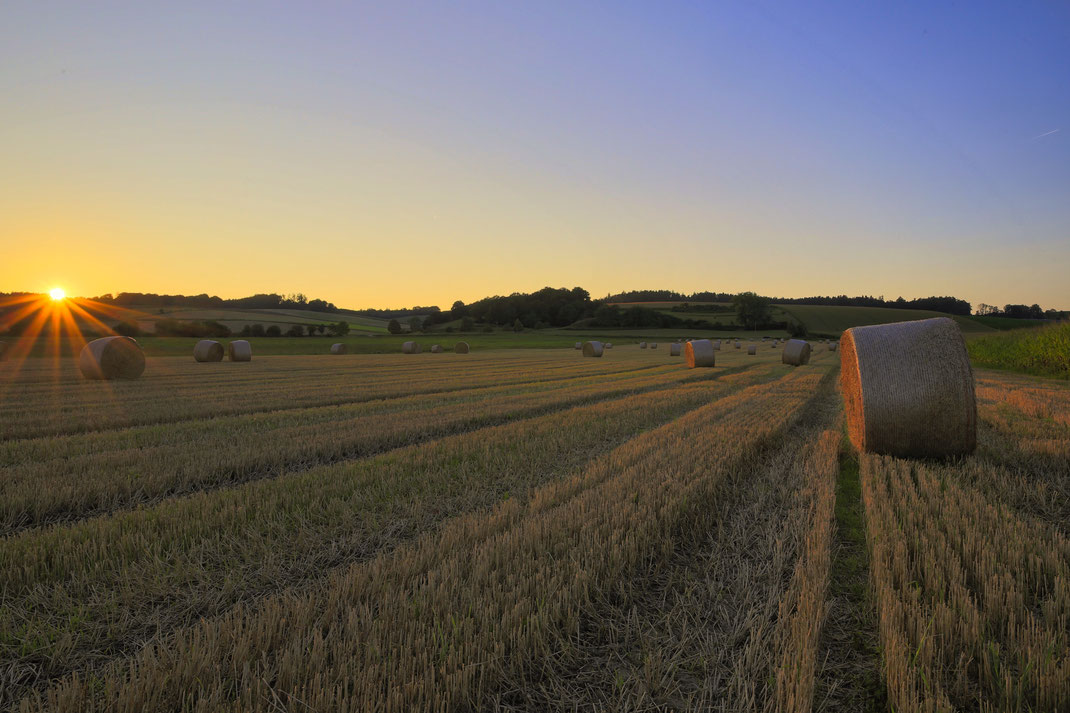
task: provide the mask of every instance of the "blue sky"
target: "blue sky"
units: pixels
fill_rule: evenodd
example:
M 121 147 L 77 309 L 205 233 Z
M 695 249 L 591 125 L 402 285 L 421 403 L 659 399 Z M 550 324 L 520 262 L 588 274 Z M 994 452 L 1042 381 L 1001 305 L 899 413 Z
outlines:
M 0 234 L 8 259 L 0 263 L 0 289 L 44 289 L 54 283 L 84 295 L 119 290 L 237 295 L 260 291 L 300 291 L 350 306 L 442 303 L 540 287 L 583 285 L 596 296 L 631 288 L 742 290 L 789 296 L 840 293 L 916 297 L 950 293 L 975 303 L 1037 302 L 1070 309 L 1070 5 L 1055 3 L 195 3 L 162 8 L 141 4 L 24 2 L 0 6 L 0 88 L 6 99 L 0 123 Z

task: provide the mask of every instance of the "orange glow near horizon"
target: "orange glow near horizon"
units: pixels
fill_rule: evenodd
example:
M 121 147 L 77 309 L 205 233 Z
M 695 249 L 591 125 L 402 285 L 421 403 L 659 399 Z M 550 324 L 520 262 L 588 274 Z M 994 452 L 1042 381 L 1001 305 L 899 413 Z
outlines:
M 66 298 L 66 294 L 63 288 L 59 287 L 55 287 L 50 290 L 49 294 L 52 300 L 56 301 L 60 301 Z

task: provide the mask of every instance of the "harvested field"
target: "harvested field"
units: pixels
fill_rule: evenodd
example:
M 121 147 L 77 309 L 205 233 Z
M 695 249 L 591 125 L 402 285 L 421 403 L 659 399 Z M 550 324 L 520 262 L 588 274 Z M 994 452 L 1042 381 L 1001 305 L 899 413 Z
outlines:
M 0 707 L 22 710 L 626 710 L 847 711 L 884 694 L 900 711 L 984 703 L 992 710 L 1055 709 L 1068 704 L 1065 650 L 1070 606 L 1066 446 L 1070 392 L 1064 384 L 979 371 L 978 376 L 978 452 L 950 463 L 863 456 L 859 535 L 873 554 L 856 567 L 858 617 L 844 615 L 840 520 L 844 448 L 838 355 L 821 349 L 804 367 L 784 366 L 776 350 L 721 352 L 715 367 L 700 369 L 632 348 L 582 360 L 569 351 L 482 351 L 427 360 L 390 355 L 260 357 L 240 367 L 150 356 L 139 382 L 81 380 L 74 363 L 30 360 L 0 365 L 0 571 Z M 879 642 L 882 651 L 845 651 L 846 625 Z M 880 691 L 858 681 L 858 670 L 872 671 Z

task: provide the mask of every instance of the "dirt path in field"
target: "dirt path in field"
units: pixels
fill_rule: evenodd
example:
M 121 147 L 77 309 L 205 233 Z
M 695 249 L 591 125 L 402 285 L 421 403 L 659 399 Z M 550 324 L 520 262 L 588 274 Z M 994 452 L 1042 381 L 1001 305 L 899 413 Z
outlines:
M 819 712 L 866 713 L 886 710 L 886 696 L 880 671 L 879 646 L 875 609 L 869 579 L 869 564 L 857 457 L 846 440 L 841 447 L 840 466 L 836 498 L 836 523 L 832 565 L 827 603 L 827 616 L 820 643 L 813 710 Z

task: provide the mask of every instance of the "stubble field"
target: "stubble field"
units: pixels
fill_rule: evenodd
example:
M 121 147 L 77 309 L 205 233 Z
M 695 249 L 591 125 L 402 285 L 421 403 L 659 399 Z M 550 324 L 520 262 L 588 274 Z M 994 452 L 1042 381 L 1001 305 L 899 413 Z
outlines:
M 779 349 L 722 350 L 715 368 L 690 370 L 662 344 L 657 351 L 624 346 L 587 360 L 573 350 L 509 350 L 453 354 L 260 357 L 249 363 L 196 364 L 191 358 L 154 357 L 136 382 L 84 382 L 68 359 L 0 363 L 0 707 L 18 710 L 358 711 L 467 710 L 935 710 L 1052 711 L 1070 709 L 1070 390 L 1056 382 L 979 371 L 980 447 L 975 455 L 949 463 L 852 455 L 844 444 L 837 355 L 819 346 L 807 367 L 782 366 Z

